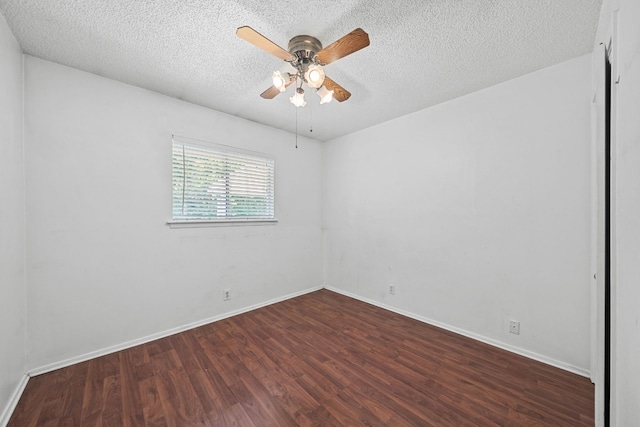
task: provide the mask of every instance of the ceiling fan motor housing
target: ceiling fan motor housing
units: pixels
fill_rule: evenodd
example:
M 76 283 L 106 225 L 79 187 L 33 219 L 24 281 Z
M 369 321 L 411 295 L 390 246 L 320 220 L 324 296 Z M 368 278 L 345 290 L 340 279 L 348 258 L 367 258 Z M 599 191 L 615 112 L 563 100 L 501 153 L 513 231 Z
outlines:
M 292 64 L 303 73 L 304 73 L 310 64 L 314 62 L 314 59 L 317 53 L 322 50 L 322 44 L 317 38 L 306 35 L 300 35 L 292 38 L 289 42 L 288 48 L 290 53 L 296 56 L 296 60 Z

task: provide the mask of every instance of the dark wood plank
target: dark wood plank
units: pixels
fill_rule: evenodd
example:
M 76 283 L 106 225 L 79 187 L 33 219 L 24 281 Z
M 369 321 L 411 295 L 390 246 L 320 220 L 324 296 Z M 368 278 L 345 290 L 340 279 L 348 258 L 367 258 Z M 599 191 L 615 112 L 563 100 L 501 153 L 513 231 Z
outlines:
M 526 426 L 530 425 L 593 426 L 594 388 L 588 379 L 346 297 L 326 290 L 322 290 L 129 349 L 32 378 L 9 422 L 9 427 L 54 426 L 316 426 L 377 425 L 408 426 Z
M 121 391 L 123 411 L 123 426 L 128 427 L 145 427 L 145 422 L 144 413 L 139 386 L 139 381 L 136 375 L 137 364 L 142 360 L 136 348 L 126 350 L 119 352 L 120 362 L 120 368 L 119 377 L 121 380 Z

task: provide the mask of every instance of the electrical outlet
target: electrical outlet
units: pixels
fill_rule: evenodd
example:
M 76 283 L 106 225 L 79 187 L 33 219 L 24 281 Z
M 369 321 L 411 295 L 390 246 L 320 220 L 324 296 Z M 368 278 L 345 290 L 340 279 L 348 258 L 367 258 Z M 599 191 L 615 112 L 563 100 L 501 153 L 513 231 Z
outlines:
M 389 294 L 394 295 L 396 290 L 395 284 L 389 284 Z
M 520 322 L 518 321 L 511 320 L 510 323 L 509 332 L 513 334 L 519 335 L 520 333 Z
M 223 292 L 223 300 L 226 301 L 231 300 L 230 289 L 224 289 Z

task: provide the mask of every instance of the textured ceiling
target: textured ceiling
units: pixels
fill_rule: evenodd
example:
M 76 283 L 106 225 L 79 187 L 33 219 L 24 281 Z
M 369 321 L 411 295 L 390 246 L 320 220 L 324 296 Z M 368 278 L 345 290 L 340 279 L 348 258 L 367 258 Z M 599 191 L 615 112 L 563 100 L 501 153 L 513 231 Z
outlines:
M 590 52 L 594 41 L 601 0 L 320 0 L 305 2 L 290 0 L 0 0 L 0 9 L 25 53 L 134 85 L 247 119 L 294 132 L 297 112 L 299 133 L 324 141 L 374 125 Z M 272 70 L 286 70 L 286 63 L 235 36 L 236 27 L 248 25 L 286 49 L 289 39 L 296 35 L 307 34 L 317 37 L 326 46 L 359 26 L 369 33 L 372 45 L 325 67 L 328 75 L 352 93 L 350 100 L 321 105 L 317 96 L 309 92 L 306 107 L 298 109 L 288 102 L 294 88 L 270 101 L 258 96 L 271 85 Z

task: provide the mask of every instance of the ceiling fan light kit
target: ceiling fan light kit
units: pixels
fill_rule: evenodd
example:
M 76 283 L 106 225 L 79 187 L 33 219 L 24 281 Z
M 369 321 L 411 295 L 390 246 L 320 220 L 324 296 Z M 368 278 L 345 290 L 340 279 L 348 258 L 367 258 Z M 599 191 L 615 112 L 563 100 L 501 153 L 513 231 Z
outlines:
M 236 32 L 237 36 L 290 64 L 296 70 L 295 74 L 285 73 L 274 71 L 272 75 L 273 86 L 264 91 L 260 96 L 266 99 L 272 99 L 280 93 L 284 92 L 290 84 L 296 83 L 296 93 L 288 99 L 297 107 L 305 107 L 303 83 L 315 90 L 320 98 L 320 104 L 328 103 L 334 98 L 340 102 L 347 100 L 351 95 L 351 93 L 325 75 L 324 66 L 368 46 L 370 44 L 368 34 L 359 28 L 355 30 L 323 49 L 321 42 L 315 37 L 304 35 L 295 36 L 289 41 L 288 52 L 248 26 L 238 27 Z

